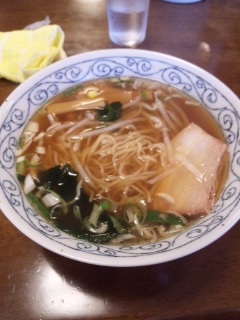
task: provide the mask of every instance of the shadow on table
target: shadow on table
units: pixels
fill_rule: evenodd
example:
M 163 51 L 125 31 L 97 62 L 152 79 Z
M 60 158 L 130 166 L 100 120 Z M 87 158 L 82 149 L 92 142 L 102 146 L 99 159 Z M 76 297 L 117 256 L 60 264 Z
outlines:
M 148 298 L 152 296 L 157 296 L 166 298 L 169 292 L 171 293 L 171 300 L 177 303 L 183 296 L 187 299 L 190 299 L 192 304 L 194 299 L 203 294 L 207 293 L 211 290 L 216 291 L 217 289 L 221 290 L 222 282 L 220 279 L 224 280 L 224 262 L 229 263 L 229 258 L 227 257 L 229 250 L 225 248 L 225 258 L 222 253 L 218 254 L 219 241 L 198 252 L 186 257 L 170 262 L 151 266 L 126 268 L 110 267 L 97 266 L 83 263 L 68 259 L 45 250 L 44 253 L 48 261 L 59 275 L 63 276 L 68 283 L 72 283 L 84 290 L 96 296 L 101 295 L 121 298 L 127 296 L 131 298 Z M 201 299 L 207 298 L 206 294 Z

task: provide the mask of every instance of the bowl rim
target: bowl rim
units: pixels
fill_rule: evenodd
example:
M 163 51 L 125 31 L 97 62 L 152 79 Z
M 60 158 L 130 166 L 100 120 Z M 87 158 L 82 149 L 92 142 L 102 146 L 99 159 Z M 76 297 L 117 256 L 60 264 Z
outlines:
M 71 250 L 60 243 L 54 242 L 49 238 L 43 238 L 42 234 L 26 224 L 20 215 L 13 215 L 12 206 L 6 201 L 1 182 L 0 189 L 1 200 L 0 207 L 3 213 L 14 226 L 29 238 L 41 246 L 55 253 L 71 259 L 95 265 L 119 267 L 130 267 L 151 265 L 174 260 L 193 253 L 207 246 L 222 236 L 237 223 L 240 217 L 240 206 L 238 203 L 236 212 L 226 219 L 222 224 L 219 233 L 213 232 L 209 232 L 207 237 L 202 241 L 188 243 L 185 247 L 181 247 L 173 252 L 169 251 L 155 254 L 144 255 L 144 259 L 140 254 L 139 256 L 115 257 L 111 254 L 111 248 L 115 248 L 115 246 L 110 247 L 105 245 L 100 246 L 104 250 L 109 252 L 109 255 L 95 255 L 90 252 L 78 251 Z M 100 61 L 104 58 L 111 58 L 120 59 L 130 57 L 136 57 L 168 62 L 174 63 L 177 67 L 196 73 L 200 78 L 205 79 L 208 83 L 212 81 L 219 91 L 223 91 L 232 105 L 240 106 L 240 101 L 236 95 L 221 81 L 213 75 L 199 67 L 191 63 L 176 57 L 170 55 L 152 51 L 136 49 L 105 49 L 82 53 L 75 55 L 54 63 L 33 75 L 17 87 L 6 99 L 3 103 L 0 109 L 0 131 L 5 117 L 18 98 L 23 97 L 25 93 L 48 77 L 52 74 L 58 71 L 77 64 L 85 59 L 89 60 Z M 0 144 L 2 141 L 1 134 L 0 136 Z M 84 241 L 84 246 L 89 246 Z M 2 165 L 0 165 L 0 171 L 2 171 Z M 1 152 L 0 161 L 3 156 Z M 69 87 L 74 85 L 73 82 Z M 152 246 L 148 245 L 149 249 Z

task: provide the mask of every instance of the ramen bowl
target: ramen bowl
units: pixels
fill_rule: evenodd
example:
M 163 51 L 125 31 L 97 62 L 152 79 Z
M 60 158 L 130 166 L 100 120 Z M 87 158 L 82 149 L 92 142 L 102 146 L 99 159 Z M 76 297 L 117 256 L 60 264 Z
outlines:
M 157 264 L 180 258 L 202 249 L 224 235 L 238 220 L 240 216 L 239 192 L 240 186 L 240 163 L 239 159 L 240 145 L 238 140 L 239 132 L 240 102 L 233 92 L 214 76 L 194 65 L 174 57 L 154 52 L 131 49 L 110 49 L 81 54 L 67 58 L 48 67 L 34 75 L 16 88 L 5 101 L 0 109 L 0 184 L 1 210 L 5 215 L 21 232 L 41 246 L 55 253 L 81 262 L 103 266 L 128 267 Z M 110 77 L 136 77 L 159 81 L 173 86 L 186 93 L 200 102 L 210 113 L 217 122 L 227 142 L 229 151 L 229 167 L 225 186 L 210 215 L 205 216 L 189 228 L 178 234 L 154 243 L 130 246 L 118 245 L 102 245 L 90 243 L 73 237 L 56 228 L 35 211 L 23 193 L 16 175 L 16 160 L 15 155 L 18 141 L 25 126 L 34 114 L 47 102 L 60 93 L 83 82 Z

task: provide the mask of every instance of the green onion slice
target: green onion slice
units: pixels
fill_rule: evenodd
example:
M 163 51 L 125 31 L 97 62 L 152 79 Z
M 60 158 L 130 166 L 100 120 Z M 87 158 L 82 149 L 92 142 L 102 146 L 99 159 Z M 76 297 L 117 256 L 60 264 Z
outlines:
M 31 192 L 26 195 L 26 196 L 30 202 L 38 211 L 41 214 L 46 218 L 49 220 L 50 219 L 50 215 L 48 211 L 38 200 Z
M 126 233 L 126 229 L 124 228 L 122 224 L 117 217 L 114 217 L 114 216 L 110 214 L 108 215 L 112 223 L 118 234 L 124 234 Z
M 165 212 L 161 212 L 153 210 L 148 210 L 147 213 L 145 220 L 146 223 L 158 223 L 174 225 L 182 225 L 182 223 L 181 219 L 177 216 L 173 214 Z
M 68 96 L 77 91 L 79 91 L 77 90 L 84 88 L 80 85 L 77 86 L 63 93 L 64 96 Z

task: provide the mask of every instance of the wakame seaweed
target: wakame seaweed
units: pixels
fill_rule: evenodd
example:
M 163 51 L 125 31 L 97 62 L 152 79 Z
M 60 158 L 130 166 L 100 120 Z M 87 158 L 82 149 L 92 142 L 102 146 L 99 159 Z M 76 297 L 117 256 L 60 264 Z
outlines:
M 101 121 L 105 121 L 103 122 L 110 121 L 114 121 L 120 118 L 122 109 L 122 103 L 118 102 L 114 102 L 107 105 L 102 109 L 98 111 L 98 120 Z
M 99 223 L 105 223 L 108 227 L 107 232 L 100 234 L 95 234 L 88 231 L 85 227 L 83 221 L 84 219 L 89 218 L 93 209 L 94 203 L 89 201 L 89 197 L 81 187 L 79 196 L 76 199 L 76 189 L 78 182 L 78 173 L 74 171 L 70 165 L 66 164 L 65 166 L 56 166 L 41 172 L 38 178 L 39 182 L 36 189 L 38 190 L 42 187 L 47 191 L 56 193 L 66 201 L 71 203 L 67 209 L 67 214 L 59 204 L 48 209 L 41 203 L 41 199 L 36 197 L 33 192 L 27 195 L 27 196 L 34 207 L 46 218 L 51 220 L 56 227 L 77 238 L 89 241 L 95 243 L 104 243 L 109 241 L 117 235 L 116 225 L 108 213 L 109 205 L 108 201 L 104 201 L 99 205 L 102 210 L 101 214 L 98 220 Z M 74 212 L 74 208 L 78 207 L 79 216 Z M 21 178 L 23 182 L 23 177 L 21 177 Z M 35 191 L 36 195 L 38 191 Z
M 87 241 L 92 243 L 99 244 L 103 244 L 108 242 L 114 238 L 117 237 L 118 234 L 116 233 L 110 233 L 110 232 L 102 234 L 96 234 L 84 233 L 80 234 L 69 232 L 67 233 L 69 233 L 73 236 L 79 239 Z
M 80 199 L 73 205 L 69 209 L 67 215 L 60 211 L 55 217 L 51 217 L 54 222 L 55 226 L 69 234 L 79 239 L 80 239 L 95 243 L 105 243 L 116 237 L 119 233 L 116 229 L 109 214 L 104 210 L 99 219 L 99 223 L 103 223 L 108 225 L 108 229 L 106 233 L 96 234 L 87 231 L 82 222 L 79 218 L 75 216 L 74 212 L 73 207 L 77 202 L 81 207 L 80 212 L 83 220 L 87 217 L 89 217 L 94 203 L 88 201 L 85 193 L 84 198 Z
M 75 196 L 76 191 L 76 187 L 78 183 L 78 173 L 74 171 L 70 165 L 66 164 L 65 166 L 56 166 L 49 169 L 40 173 L 39 176 L 40 185 L 41 185 L 54 191 L 62 197 L 65 201 L 69 201 L 73 199 Z

